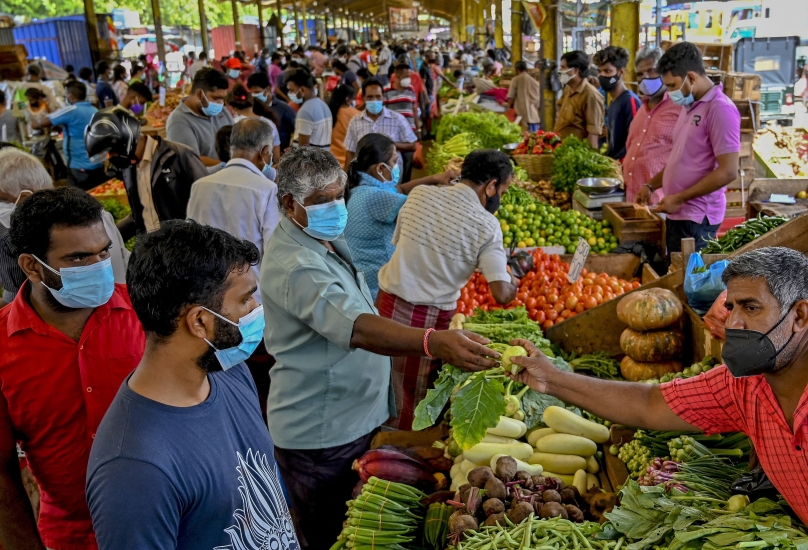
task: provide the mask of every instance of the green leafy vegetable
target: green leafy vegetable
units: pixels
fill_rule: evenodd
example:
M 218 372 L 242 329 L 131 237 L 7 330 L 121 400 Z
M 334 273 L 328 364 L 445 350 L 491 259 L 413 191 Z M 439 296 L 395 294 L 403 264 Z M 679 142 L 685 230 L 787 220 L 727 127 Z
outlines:
M 477 309 L 474 314 L 464 325 L 464 329 L 474 332 L 494 342 L 508 344 L 515 339 L 525 339 L 530 341 L 544 352 L 548 356 L 553 356 L 549 340 L 544 338 L 539 324 L 529 318 L 527 311 L 523 306 L 512 309 L 498 309 L 487 312 Z
M 413 420 L 412 429 L 416 431 L 428 428 L 436 422 L 447 403 L 455 387 L 464 382 L 471 376 L 472 372 L 465 372 L 449 364 L 443 366 L 434 388 L 428 390 L 425 397 L 416 407 Z
M 576 182 L 580 179 L 591 177 L 621 177 L 621 169 L 619 164 L 591 148 L 587 142 L 574 136 L 569 136 L 564 140 L 563 144 L 554 150 L 554 159 L 552 171 L 552 182 L 554 189 L 571 192 L 575 190 Z
M 116 223 L 125 218 L 131 214 L 131 208 L 114 199 L 105 199 L 99 201 L 105 210 L 111 213 Z
M 442 117 L 436 135 L 437 144 L 443 144 L 454 136 L 461 133 L 470 133 L 479 139 L 483 149 L 498 149 L 507 144 L 522 141 L 522 131 L 521 127 L 510 122 L 506 117 L 490 112 L 468 112 L 455 115 L 446 115 Z
M 485 435 L 487 429 L 496 427 L 499 421 L 499 417 L 505 412 L 505 403 L 503 396 L 505 389 L 500 380 L 487 378 L 484 371 L 472 376 L 456 395 L 452 407 L 452 418 L 451 425 L 454 430 L 454 439 L 465 451 L 480 442 Z

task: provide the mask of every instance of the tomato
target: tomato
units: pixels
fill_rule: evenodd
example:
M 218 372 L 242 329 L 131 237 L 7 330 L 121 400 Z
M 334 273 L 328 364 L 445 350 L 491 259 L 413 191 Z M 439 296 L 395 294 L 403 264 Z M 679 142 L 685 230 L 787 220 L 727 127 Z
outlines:
M 541 325 L 542 329 L 545 331 L 546 331 L 551 328 L 554 324 L 555 323 L 551 320 L 545 320 Z
M 535 317 L 533 317 L 533 320 L 540 324 L 544 322 L 546 319 L 546 315 L 544 311 L 542 310 L 537 310 L 536 313 Z
M 526 306 L 529 310 L 533 310 L 536 308 L 537 302 L 536 298 L 530 297 L 525 301 Z
M 574 309 L 575 312 L 577 313 L 581 313 L 586 309 L 585 306 L 584 302 L 579 301 L 576 305 Z
M 570 317 L 571 316 L 571 312 L 569 310 L 565 309 L 561 312 L 561 314 L 560 316 L 564 319 L 566 319 Z
M 558 294 L 554 293 L 550 293 L 549 295 L 548 293 L 546 298 L 548 304 L 554 304 L 558 302 L 559 298 Z
M 584 300 L 584 307 L 587 309 L 591 309 L 597 306 L 598 304 L 597 300 L 595 297 L 591 296 L 587 296 Z
M 565 308 L 565 304 L 564 302 L 559 300 L 559 301 L 555 303 L 553 309 L 560 314 Z
M 536 299 L 537 307 L 542 307 L 546 305 L 547 301 L 545 296 L 538 296 Z
M 568 296 L 570 297 L 566 298 L 565 303 L 566 309 L 570 310 L 574 310 L 578 303 L 578 298 L 574 296 Z
M 551 309 L 546 312 L 546 319 L 552 322 L 553 321 L 558 318 L 559 314 L 556 310 L 552 309 Z

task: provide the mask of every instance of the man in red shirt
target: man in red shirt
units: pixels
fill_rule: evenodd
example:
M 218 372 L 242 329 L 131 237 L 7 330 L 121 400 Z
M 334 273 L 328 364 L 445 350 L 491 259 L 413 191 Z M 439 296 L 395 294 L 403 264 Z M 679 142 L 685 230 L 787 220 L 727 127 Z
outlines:
M 559 371 L 530 342 L 519 340 L 512 342 L 527 348 L 529 358 L 512 358 L 513 362 L 527 368 L 516 378 L 537 391 L 555 396 L 567 403 L 582 407 L 602 418 L 626 425 L 655 430 L 699 430 L 708 433 L 742 431 L 750 437 L 762 466 L 768 477 L 802 521 L 808 522 L 808 276 L 808 258 L 796 250 L 780 247 L 768 247 L 745 253 L 732 260 L 722 276 L 727 288 L 726 307 L 731 311 L 726 323 L 726 339 L 722 354 L 725 364 L 695 377 L 658 385 L 610 381 Z
M 58 188 L 36 192 L 20 204 L 11 218 L 10 239 L 19 257 L 18 262 L 27 278 L 13 302 L 0 311 L 0 427 L 0 540 L 5 548 L 88 550 L 97 548 L 85 495 L 85 479 L 90 450 L 96 430 L 125 377 L 137 366 L 143 353 L 146 338 L 131 306 L 125 285 L 114 284 L 109 253 L 111 242 L 104 228 L 100 203 L 76 188 Z M 30 468 L 41 489 L 41 511 L 37 522 L 22 484 L 15 446 L 18 442 L 26 453 Z

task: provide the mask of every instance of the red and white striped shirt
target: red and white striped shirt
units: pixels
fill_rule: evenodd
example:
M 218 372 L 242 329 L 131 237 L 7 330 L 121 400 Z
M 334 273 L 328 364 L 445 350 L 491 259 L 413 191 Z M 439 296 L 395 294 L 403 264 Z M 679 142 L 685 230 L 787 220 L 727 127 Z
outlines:
M 623 172 L 627 201 L 631 203 L 642 186 L 664 169 L 673 146 L 674 130 L 682 107 L 675 104 L 666 93 L 663 99 L 655 108 L 649 110 L 647 97 L 643 99 L 643 104 L 637 112 L 629 128 L 626 153 L 623 162 Z M 652 204 L 660 201 L 662 197 L 661 189 L 654 193 Z
M 727 367 L 722 365 L 693 378 L 675 380 L 661 386 L 662 394 L 672 411 L 684 420 L 709 434 L 741 431 L 748 435 L 752 441 L 761 464 L 769 479 L 804 523 L 808 521 L 808 388 L 804 389 L 794 413 L 793 430 L 789 425 L 781 407 L 770 385 L 763 375 L 740 378 L 733 377 Z
M 384 91 L 384 106 L 391 111 L 396 112 L 403 115 L 414 131 L 416 128 L 416 122 L 414 113 L 417 103 L 417 96 L 412 86 L 407 87 L 400 90 L 392 86 L 388 86 Z

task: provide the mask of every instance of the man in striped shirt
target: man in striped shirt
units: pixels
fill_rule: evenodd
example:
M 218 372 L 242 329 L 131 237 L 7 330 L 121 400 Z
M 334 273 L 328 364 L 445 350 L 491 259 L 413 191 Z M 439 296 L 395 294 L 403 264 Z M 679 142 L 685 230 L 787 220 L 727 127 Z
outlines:
M 384 91 L 384 107 L 393 112 L 398 113 L 406 119 L 416 136 L 420 139 L 420 123 L 418 113 L 418 107 L 417 96 L 411 82 L 411 70 L 408 62 L 399 58 L 395 67 L 395 79 Z M 411 179 L 414 152 L 402 152 L 403 168 L 402 181 L 406 182 Z

